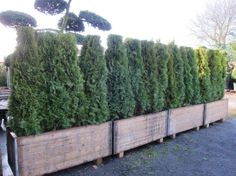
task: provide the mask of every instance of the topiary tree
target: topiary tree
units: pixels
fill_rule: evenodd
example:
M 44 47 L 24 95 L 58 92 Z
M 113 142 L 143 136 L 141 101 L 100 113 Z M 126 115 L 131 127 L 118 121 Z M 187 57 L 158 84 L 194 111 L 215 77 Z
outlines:
M 57 34 L 46 32 L 48 33 L 40 33 L 38 37 L 39 54 L 43 65 L 43 72 L 45 75 L 45 80 L 41 92 L 44 93 L 44 102 L 40 111 L 40 115 L 44 117 L 42 121 L 41 125 L 44 129 L 44 131 L 48 131 L 66 128 L 73 126 L 77 126 L 83 124 L 85 116 L 85 98 L 83 86 L 83 82 L 82 75 L 79 68 L 78 62 L 76 41 L 73 35 L 67 34 Z
M 192 86 L 193 92 L 191 102 L 190 104 L 196 104 L 201 103 L 200 87 L 198 71 L 198 67 L 196 61 L 194 57 L 194 50 L 192 48 L 188 47 L 186 49 L 188 62 L 190 67 L 191 71 L 190 70 L 192 77 Z
M 149 103 L 147 111 L 149 113 L 156 112 L 159 110 L 158 93 L 157 71 L 157 60 L 155 56 L 155 46 L 154 42 L 144 40 L 146 41 L 141 41 L 141 51 L 144 67 L 144 84 L 147 92 Z
M 8 10 L 0 13 L 0 22 L 4 25 L 15 28 L 19 26 L 27 26 L 36 27 L 37 25 L 37 23 L 35 19 L 31 16 L 25 13 L 21 12 Z
M 107 61 L 108 75 L 107 83 L 108 91 L 108 102 L 110 111 L 110 115 L 112 120 L 126 118 L 132 116 L 134 112 L 135 105 L 134 96 L 131 88 L 131 84 L 129 72 L 128 67 L 128 60 L 126 50 L 124 45 L 122 41 L 122 37 L 118 35 L 109 35 L 107 40 L 108 42 L 107 43 L 108 47 L 105 53 L 106 63 Z
M 14 129 L 14 130 L 18 136 L 37 134 L 43 131 L 41 126 L 42 116 L 39 115 L 40 110 L 42 109 L 41 104 L 43 97 L 41 93 L 40 87 L 42 86 L 43 75 L 41 71 L 42 69 L 42 64 L 41 64 L 38 52 L 38 47 L 36 39 L 36 34 L 33 29 L 24 27 L 17 29 L 18 38 L 17 36 L 17 46 L 16 50 L 12 56 L 11 69 L 11 74 L 12 86 L 10 99 L 9 104 L 9 113 L 13 118 L 10 122 L 10 128 Z
M 80 67 L 84 77 L 85 83 L 84 82 L 85 92 L 88 102 L 87 106 L 88 108 L 88 116 L 86 120 L 86 123 L 90 124 L 94 124 L 104 122 L 108 120 L 109 116 L 109 112 L 107 98 L 107 87 L 106 83 L 107 79 L 107 72 L 106 61 L 103 54 L 103 49 L 100 43 L 100 37 L 98 36 L 94 36 L 88 35 L 85 40 L 84 44 L 81 51 L 80 62 Z
M 204 103 L 211 101 L 212 97 L 211 93 L 211 89 L 210 72 L 209 65 L 208 63 L 207 50 L 205 47 L 201 47 L 197 49 L 195 49 L 195 57 L 198 67 L 198 71 L 200 86 L 201 102 Z
M 146 90 L 144 83 L 144 65 L 142 60 L 141 51 L 141 43 L 139 40 L 133 39 L 128 39 L 125 41 L 125 45 L 127 50 L 127 54 L 129 62 L 129 73 L 131 80 L 131 84 L 134 95 L 135 101 L 136 102 L 135 109 L 135 115 L 139 115 L 145 112 L 149 109 L 148 104 L 149 106 L 149 102 Z
M 162 44 L 159 42 L 158 41 L 155 45 L 155 56 L 157 67 L 157 75 L 156 75 L 158 86 L 158 99 L 157 103 L 158 107 L 158 111 L 160 111 L 166 109 L 167 109 L 166 101 L 167 95 L 167 90 L 166 92 L 168 85 L 168 70 L 167 66 L 168 62 L 168 53 L 166 45 Z
M 190 105 L 192 103 L 193 93 L 194 93 L 193 90 L 193 77 L 191 73 L 191 68 L 188 57 L 187 48 L 185 47 L 180 47 L 180 52 L 182 60 L 183 58 L 183 62 L 184 74 L 183 72 L 184 78 L 185 92 L 184 105 Z
M 183 73 L 184 73 L 183 65 L 183 61 L 180 55 L 180 53 L 178 48 L 173 42 L 168 45 L 168 48 L 169 59 L 168 68 L 169 78 L 167 94 L 168 98 L 167 101 L 169 109 L 170 108 L 174 108 L 182 106 L 185 96 L 185 89 Z

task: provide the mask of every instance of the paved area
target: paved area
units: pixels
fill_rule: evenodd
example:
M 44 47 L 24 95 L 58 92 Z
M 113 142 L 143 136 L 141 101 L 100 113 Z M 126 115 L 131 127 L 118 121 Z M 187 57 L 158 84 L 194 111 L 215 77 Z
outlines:
M 96 168 L 93 163 L 84 164 L 84 165 L 59 172 L 49 175 L 56 176 L 174 176 L 236 176 L 236 120 L 228 120 L 223 123 L 217 123 L 207 129 L 203 128 L 199 131 L 190 131 L 179 134 L 175 140 L 168 139 L 162 144 L 153 143 L 125 153 L 125 157 L 121 159 L 114 157 L 106 158 L 104 164 Z

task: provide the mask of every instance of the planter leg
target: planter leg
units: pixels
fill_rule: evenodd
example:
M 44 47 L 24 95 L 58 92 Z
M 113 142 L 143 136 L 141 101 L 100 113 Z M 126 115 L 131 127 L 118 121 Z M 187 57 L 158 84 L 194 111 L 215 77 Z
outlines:
M 124 152 L 120 152 L 118 155 L 118 158 L 123 158 L 124 156 Z
M 175 139 L 176 138 L 176 134 L 174 134 L 170 136 L 172 138 L 170 139 Z
M 160 139 L 159 139 L 156 141 L 160 144 L 163 143 L 164 139 L 162 138 Z
M 225 119 L 221 119 L 219 122 L 223 123 Z
M 196 127 L 196 129 L 194 130 L 199 131 L 200 129 L 200 127 Z
M 209 128 L 209 124 L 207 124 L 206 123 L 205 128 Z
M 95 161 L 96 165 L 101 165 L 103 163 L 103 159 L 101 158 L 99 158 Z

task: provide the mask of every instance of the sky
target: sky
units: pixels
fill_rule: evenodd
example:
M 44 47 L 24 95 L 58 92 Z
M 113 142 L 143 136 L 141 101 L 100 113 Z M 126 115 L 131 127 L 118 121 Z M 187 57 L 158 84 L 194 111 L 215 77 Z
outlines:
M 97 30 L 87 26 L 85 34 L 95 34 L 101 36 L 102 44 L 106 48 L 106 37 L 110 34 L 117 34 L 121 35 L 125 38 L 135 38 L 143 40 L 160 40 L 161 42 L 166 44 L 173 41 L 180 46 L 187 46 L 196 47 L 201 44 L 195 39 L 190 30 L 191 22 L 196 16 L 204 11 L 206 4 L 213 0 L 72 0 L 71 7 L 71 11 L 78 15 L 80 10 L 88 10 L 102 16 L 110 22 L 112 26 L 112 30 L 106 32 Z M 1 2 L 0 11 L 13 10 L 27 13 L 33 16 L 37 21 L 37 28 L 57 28 L 58 19 L 63 15 L 52 16 L 41 13 L 34 9 L 34 0 L 9 0 Z M 14 29 L 4 26 L 0 23 L 0 61 L 3 61 L 3 58 L 14 51 L 16 44 L 16 33 Z

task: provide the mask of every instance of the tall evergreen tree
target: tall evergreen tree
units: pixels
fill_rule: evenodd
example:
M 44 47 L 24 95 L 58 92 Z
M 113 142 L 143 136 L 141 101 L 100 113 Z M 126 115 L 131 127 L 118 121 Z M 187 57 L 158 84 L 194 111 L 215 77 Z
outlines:
M 40 125 L 42 119 L 39 115 L 39 111 L 41 110 L 41 98 L 42 98 L 40 90 L 42 83 L 43 76 L 41 71 L 42 69 L 38 53 L 38 47 L 36 38 L 36 34 L 33 29 L 26 27 L 22 27 L 17 29 L 17 46 L 16 50 L 12 56 L 11 65 L 11 74 L 12 88 L 9 105 L 9 110 L 10 114 L 13 118 L 10 122 L 10 127 L 15 131 L 18 136 L 20 136 L 42 133 L 42 129 Z
M 195 49 L 195 57 L 198 67 L 198 71 L 200 86 L 201 102 L 204 103 L 211 101 L 211 89 L 210 72 L 209 66 L 208 64 L 207 49 L 203 47 L 199 47 L 201 48 Z
M 158 86 L 158 107 L 158 111 L 160 111 L 166 109 L 167 109 L 167 104 L 166 100 L 167 96 L 168 78 L 168 66 L 167 68 L 168 60 L 168 53 L 167 46 L 159 42 L 155 44 L 155 55 L 157 66 L 157 75 L 156 75 Z
M 144 82 L 148 97 L 149 101 L 147 102 L 149 103 L 148 107 L 147 112 L 151 113 L 152 112 L 156 112 L 160 110 L 159 105 L 160 105 L 158 99 L 158 93 L 157 66 L 157 60 L 155 56 L 155 46 L 154 42 L 144 40 L 146 41 L 141 41 L 141 50 L 144 66 Z
M 108 120 L 109 116 L 109 112 L 107 98 L 107 87 L 106 83 L 107 79 L 107 72 L 106 61 L 103 54 L 103 49 L 100 42 L 100 38 L 101 37 L 97 36 L 88 35 L 85 40 L 83 46 L 81 50 L 80 63 L 80 67 L 84 77 L 85 83 L 84 83 L 86 98 L 87 96 L 88 106 L 87 104 L 88 110 L 88 118 L 86 119 L 86 123 L 92 124 L 104 122 Z
M 193 95 L 191 100 L 191 104 L 196 104 L 201 103 L 200 87 L 198 71 L 198 67 L 196 61 L 194 57 L 194 50 L 192 48 L 188 47 L 186 48 L 187 52 L 187 57 L 189 64 L 189 65 L 191 69 L 192 81 Z
M 135 104 L 133 92 L 132 92 L 130 79 L 129 75 L 128 64 L 128 60 L 125 47 L 122 41 L 122 37 L 118 35 L 109 35 L 108 40 L 108 47 L 105 53 L 106 63 L 107 61 L 108 75 L 107 83 L 108 91 L 108 101 L 110 112 L 111 119 L 120 119 L 129 117 L 133 115 L 134 111 Z
M 192 101 L 193 95 L 193 77 L 191 73 L 191 68 L 188 57 L 187 48 L 185 47 L 180 47 L 181 58 L 183 59 L 184 69 L 184 74 L 183 72 L 184 78 L 185 92 L 184 105 L 190 105 Z
M 173 42 L 168 45 L 169 60 L 168 67 L 169 76 L 168 93 L 168 102 L 169 108 L 174 108 L 182 106 L 185 96 L 185 89 L 183 73 L 184 72 L 183 65 L 183 61 L 180 55 L 180 53 L 178 48 Z
M 78 61 L 77 53 L 76 40 L 71 34 L 55 34 L 47 32 L 39 34 L 38 39 L 39 51 L 41 60 L 43 64 L 43 71 L 45 75 L 45 82 L 41 92 L 44 93 L 45 101 L 40 112 L 42 117 L 44 117 L 41 125 L 44 127 L 44 131 L 57 130 L 55 129 L 67 128 L 76 125 L 81 125 L 84 117 L 85 117 L 85 98 L 83 86 L 83 82 L 82 75 L 79 68 Z
M 141 55 L 141 43 L 139 40 L 133 39 L 127 39 L 125 42 L 126 47 L 127 51 L 127 54 L 129 62 L 129 73 L 131 80 L 131 84 L 135 99 L 136 104 L 135 107 L 135 115 L 139 115 L 147 111 L 149 103 L 147 94 L 144 83 L 144 66 L 143 61 Z

